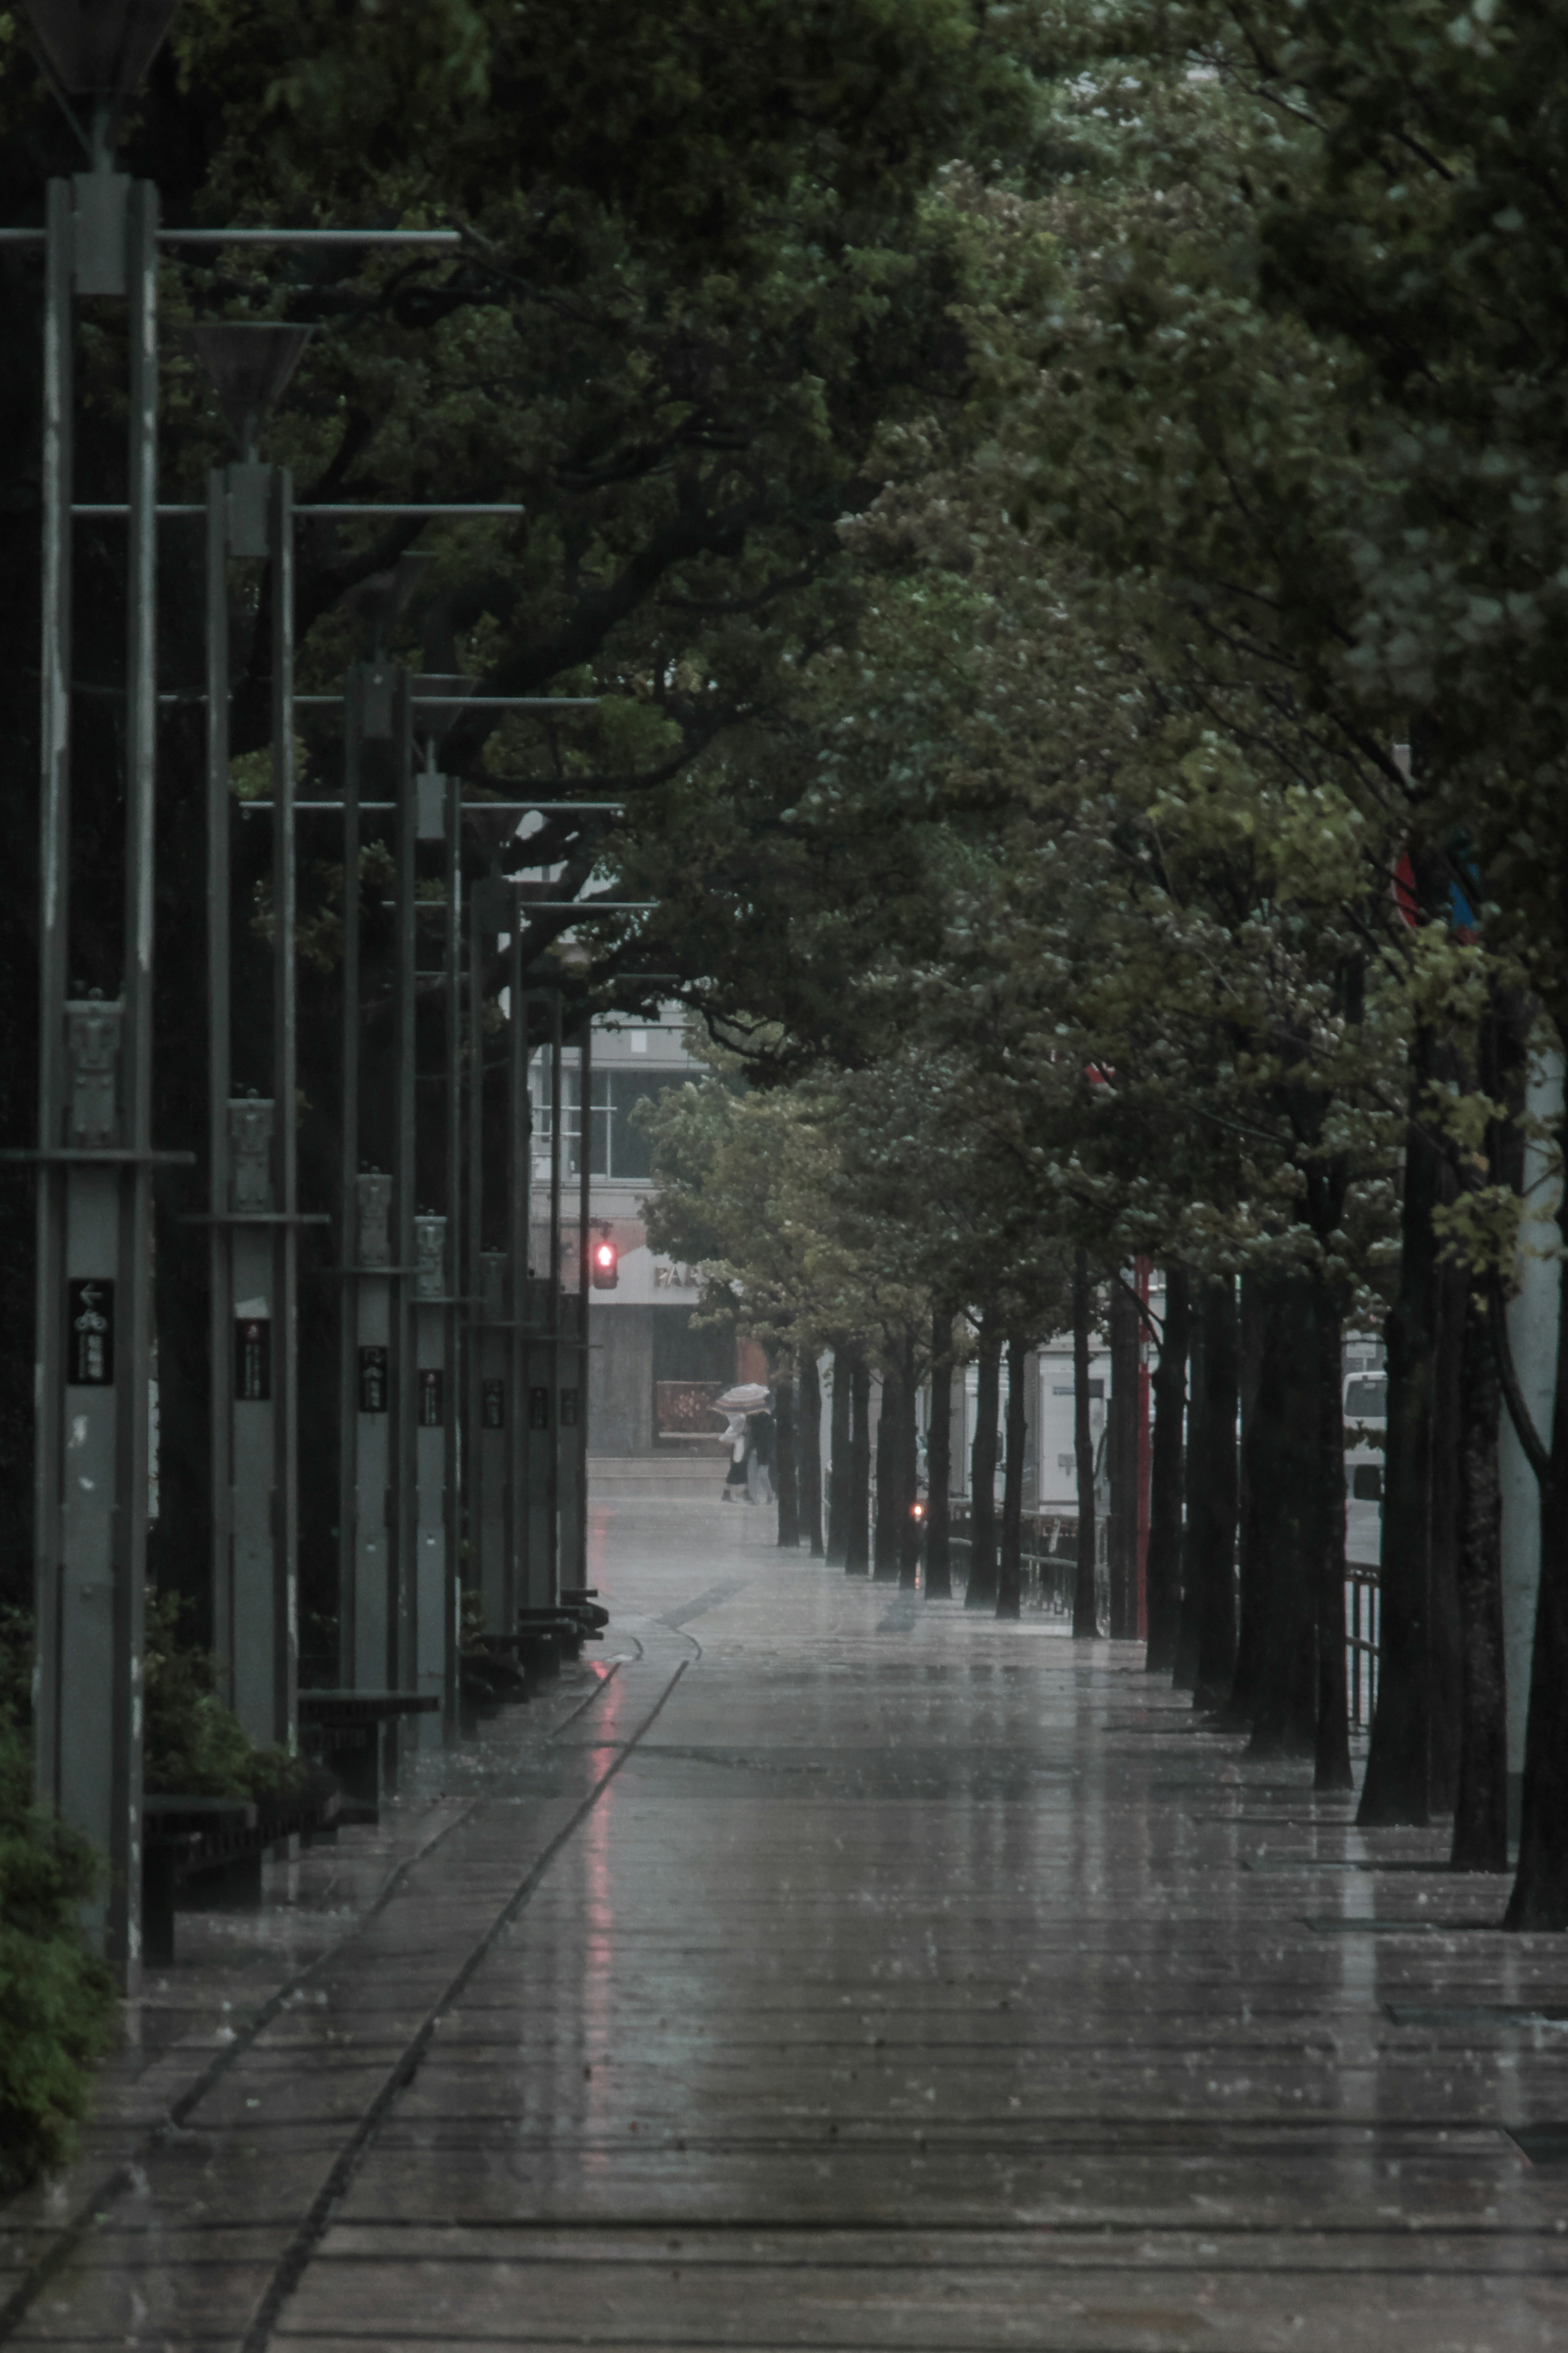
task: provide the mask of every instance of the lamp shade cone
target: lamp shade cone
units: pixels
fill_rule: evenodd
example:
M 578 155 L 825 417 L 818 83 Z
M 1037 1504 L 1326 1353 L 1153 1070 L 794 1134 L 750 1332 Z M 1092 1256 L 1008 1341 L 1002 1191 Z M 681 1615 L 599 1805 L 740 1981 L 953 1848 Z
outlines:
M 247 448 L 261 418 L 277 404 L 295 372 L 314 329 L 270 322 L 223 322 L 189 325 L 183 330 L 184 339 L 206 372 L 224 414 L 242 448 Z
M 68 96 L 126 99 L 139 86 L 169 29 L 176 0 L 21 0 L 25 13 L 54 79 Z

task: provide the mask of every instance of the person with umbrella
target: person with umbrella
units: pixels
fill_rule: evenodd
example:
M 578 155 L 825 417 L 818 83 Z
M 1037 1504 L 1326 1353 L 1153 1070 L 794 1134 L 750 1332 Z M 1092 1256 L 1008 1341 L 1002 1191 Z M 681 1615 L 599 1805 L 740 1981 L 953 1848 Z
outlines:
M 753 1504 L 773 1500 L 771 1474 L 773 1426 L 768 1390 L 760 1383 L 745 1383 L 730 1389 L 715 1401 L 716 1409 L 729 1417 L 724 1435 L 731 1452 L 721 1497 L 727 1503 L 743 1493 L 747 1502 Z

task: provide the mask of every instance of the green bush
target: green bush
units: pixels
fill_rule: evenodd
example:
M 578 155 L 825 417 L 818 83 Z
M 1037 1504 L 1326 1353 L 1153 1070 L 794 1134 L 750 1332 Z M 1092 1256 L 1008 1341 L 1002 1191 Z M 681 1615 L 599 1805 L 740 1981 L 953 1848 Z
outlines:
M 178 1597 L 149 1594 L 143 1661 L 144 1717 L 144 1785 L 149 1792 L 265 1799 L 294 1796 L 309 1778 L 309 1767 L 279 1747 L 257 1747 L 217 1693 L 218 1662 L 211 1652 L 181 1642 L 179 1629 L 187 1605 Z
M 116 2009 L 110 1978 L 82 1940 L 77 1911 L 98 1884 L 100 1863 L 86 1839 L 35 1805 L 30 1747 L 32 1625 L 25 1612 L 0 1608 L 0 2195 L 6 2195 L 68 2159 L 75 2125 L 87 2110 L 92 2064 L 110 2041 Z M 291 1796 L 307 1779 L 309 1767 L 279 1748 L 257 1748 L 217 1694 L 216 1661 L 178 1638 L 183 1602 L 150 1595 L 144 1657 L 144 1775 L 147 1790 L 263 1799 Z
M 75 1908 L 93 1892 L 100 1866 L 88 1842 L 68 1827 L 44 1815 L 33 1803 L 31 1759 L 16 1710 L 0 1702 L 0 2193 L 9 2192 L 65 2161 L 70 2154 L 73 2126 L 86 2110 L 92 2063 L 108 2042 L 115 2005 L 108 1974 L 83 1944 Z M 14 1643 L 0 1641 L 9 1669 Z

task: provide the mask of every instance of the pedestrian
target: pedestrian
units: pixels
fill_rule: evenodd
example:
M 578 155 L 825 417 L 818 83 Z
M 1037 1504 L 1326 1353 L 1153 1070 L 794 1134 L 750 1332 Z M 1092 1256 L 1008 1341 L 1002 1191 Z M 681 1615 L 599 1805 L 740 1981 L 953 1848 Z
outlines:
M 775 1500 L 772 1476 L 775 1457 L 776 1425 L 769 1409 L 765 1406 L 749 1416 L 749 1443 L 747 1458 L 747 1500 L 753 1504 L 766 1504 Z
M 750 1442 L 747 1415 L 743 1411 L 736 1410 L 729 1413 L 724 1438 L 730 1448 L 730 1459 L 721 1500 L 727 1504 L 734 1501 L 748 1489 L 747 1459 Z
M 748 1503 L 772 1499 L 771 1479 L 763 1472 L 761 1493 L 756 1491 L 755 1445 L 752 1426 L 760 1414 L 767 1417 L 766 1463 L 772 1468 L 773 1421 L 767 1411 L 770 1401 L 768 1390 L 762 1383 L 739 1383 L 714 1401 L 714 1410 L 728 1418 L 723 1437 L 731 1451 L 731 1461 L 724 1485 L 723 1501 L 732 1501 L 743 1493 Z

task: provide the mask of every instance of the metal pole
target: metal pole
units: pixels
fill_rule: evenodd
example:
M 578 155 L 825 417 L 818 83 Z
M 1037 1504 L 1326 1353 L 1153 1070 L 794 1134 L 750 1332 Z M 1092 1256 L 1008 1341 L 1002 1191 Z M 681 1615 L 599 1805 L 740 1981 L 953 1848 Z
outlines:
M 523 1326 L 531 1320 L 534 1292 L 530 1279 L 532 1129 L 528 1029 L 531 1001 L 525 990 L 521 933 L 515 922 L 509 942 L 508 1172 L 507 1206 L 508 1314 L 510 1324 L 509 1358 L 512 1408 L 509 1431 L 508 1526 L 505 1625 L 514 1624 L 517 1609 L 531 1598 L 531 1506 L 530 1472 L 532 1404 L 530 1378 L 531 1344 Z
M 449 1220 L 444 1214 L 429 1213 L 416 1217 L 417 1273 L 415 1278 L 414 1324 L 416 1345 L 416 1511 L 417 1548 L 414 1563 L 414 1688 L 437 1702 L 437 1711 L 417 1720 L 416 1733 L 421 1747 L 442 1745 L 453 1650 L 450 1633 L 451 1565 L 447 1539 L 450 1491 L 447 1474 L 452 1421 L 450 1362 L 447 1345 L 451 1314 L 448 1265 Z
M 479 1315 L 478 1232 L 465 1236 L 463 1212 L 463 955 L 460 779 L 445 779 L 443 808 L 446 900 L 443 927 L 446 997 L 445 1050 L 447 1288 L 449 1294 L 467 1295 L 469 1304 L 465 1311 L 452 1299 L 444 1310 L 445 1404 L 444 1567 L 446 1594 L 442 1722 L 445 1741 L 455 1745 L 460 1735 L 459 1662 L 462 1588 L 460 1565 L 463 1446 L 468 1419 L 458 1352 L 464 1322 Z
M 589 1217 L 591 1203 L 592 1087 L 592 1015 L 585 1010 L 579 1045 L 580 1135 L 579 1145 L 579 1229 L 577 1303 L 578 1315 L 576 1426 L 573 1448 L 574 1499 L 572 1582 L 580 1588 L 587 1586 L 587 1473 L 590 1269 Z
M 41 780 L 39 925 L 39 1151 L 47 1155 L 67 1144 L 67 1018 L 69 921 L 72 406 L 71 184 L 57 179 L 47 185 L 43 328 L 42 444 Z M 37 1788 L 45 1803 L 64 1809 L 62 1743 L 65 1378 L 67 1370 L 66 1170 L 46 1158 L 39 1166 L 37 1208 L 35 1582 L 37 1662 L 36 1724 Z
M 464 1226 L 468 1246 L 465 1421 L 468 1452 L 465 1489 L 469 1551 L 467 1585 L 479 1596 L 485 1622 L 491 1630 L 504 1630 L 513 1623 L 511 1489 L 515 1429 L 521 1403 L 508 1323 L 520 1312 L 511 1305 L 510 1255 L 511 1172 L 510 1166 L 501 1201 L 503 1247 L 486 1248 L 486 1172 L 487 1123 L 484 1016 L 484 965 L 487 948 L 498 940 L 505 901 L 493 877 L 471 892 L 468 908 L 467 1188 Z M 510 1102 L 506 1139 L 510 1148 L 512 1135 Z
M 417 1345 L 415 1264 L 417 1082 L 416 1021 L 416 899 L 417 812 L 408 673 L 399 669 L 392 690 L 395 798 L 395 965 L 393 999 L 395 1049 L 393 1192 L 396 1240 L 393 1292 L 395 1444 L 393 1455 L 395 1605 L 390 1630 L 388 1688 L 416 1689 L 415 1567 L 416 1559 Z
M 375 1687 L 360 1662 L 359 1564 L 361 1501 L 359 1493 L 361 1386 L 361 1261 L 359 1198 L 360 857 L 361 765 L 363 733 L 363 686 L 360 665 L 353 666 L 344 681 L 343 863 L 339 1195 L 340 1282 L 338 1437 L 339 1621 L 339 1684 L 343 1688 Z M 368 1532 L 379 1560 L 385 1556 L 384 1504 L 379 1527 Z M 384 1398 L 384 1362 L 381 1387 L 372 1394 Z
M 219 1516 L 226 1522 L 217 1580 L 224 1606 L 231 1704 L 247 1733 L 258 1742 L 293 1746 L 296 1731 L 298 1670 L 298 1289 L 296 881 L 293 750 L 293 580 L 291 483 L 286 470 L 247 464 L 227 470 L 209 546 L 209 859 L 216 864 L 209 948 L 220 1015 L 212 1038 L 214 1125 L 221 1104 L 226 1130 L 214 1149 L 214 1216 L 227 1241 L 213 1250 L 215 1476 L 226 1431 L 227 1487 Z M 230 554 L 267 559 L 270 570 L 272 801 L 272 890 L 270 1092 L 234 1097 L 230 1073 L 226 733 L 226 559 Z
M 139 180 L 128 191 L 126 274 L 128 296 L 129 388 L 124 1019 L 121 1071 L 127 1140 L 135 1157 L 124 1165 L 120 1180 L 120 1276 L 124 1309 L 116 1331 L 117 1415 L 113 1599 L 112 1815 L 110 1846 L 109 1955 L 128 1986 L 139 1982 L 141 1957 L 142 1690 L 150 1437 L 149 1373 L 153 1337 L 151 1192 L 156 729 L 157 190 Z
M 559 987 L 550 990 L 550 1077 L 552 1122 L 546 1321 L 550 1388 L 552 1401 L 546 1501 L 548 1603 L 560 1600 L 561 1362 L 561 1224 L 563 1177 L 563 1009 Z
M 488 1286 L 484 1250 L 482 949 L 485 901 L 482 890 L 478 888 L 468 902 L 465 972 L 467 1021 L 465 1030 L 462 1111 L 464 1189 L 462 1279 L 460 1287 L 468 1302 L 460 1324 L 462 1352 L 460 1386 L 466 1455 L 462 1482 L 468 1567 L 466 1587 L 479 1594 L 487 1622 L 495 1630 L 503 1630 L 508 1621 L 493 1617 L 495 1567 L 489 1531 L 496 1503 L 492 1468 L 497 1448 L 485 1433 L 493 1419 L 489 1381 L 493 1345 L 485 1327 L 506 1312 Z M 449 821 L 454 840 L 460 830 L 460 787 L 454 788 Z
M 406 1266 L 391 1174 L 359 1170 L 362 987 L 360 885 L 361 810 L 366 744 L 393 744 L 395 683 L 389 667 L 371 663 L 353 666 L 345 679 L 344 860 L 344 968 L 342 1015 L 342 1154 L 340 1208 L 345 1266 L 341 1310 L 340 1671 L 345 1687 L 366 1692 L 396 1688 L 398 1529 L 396 1469 L 399 1458 L 397 1266 Z M 395 1761 L 395 1726 L 384 1733 L 388 1763 Z
M 216 469 L 208 479 L 205 557 L 206 754 L 206 979 L 208 1009 L 209 1422 L 212 1546 L 212 1648 L 228 1672 L 225 1698 L 234 1703 L 235 1636 L 232 1388 L 233 1312 L 233 1230 L 230 1226 L 229 1104 L 232 1090 L 230 892 L 231 886 L 231 823 L 229 777 L 228 529 L 226 476 Z
M 272 1740 L 293 1750 L 297 1733 L 299 1473 L 298 1396 L 298 1211 L 297 868 L 294 810 L 293 698 L 294 678 L 294 541 L 291 475 L 276 467 L 269 486 L 268 516 L 272 592 L 273 966 L 273 1088 L 275 1105 L 275 1193 L 280 1221 L 273 1229 L 275 1303 L 273 1381 Z

